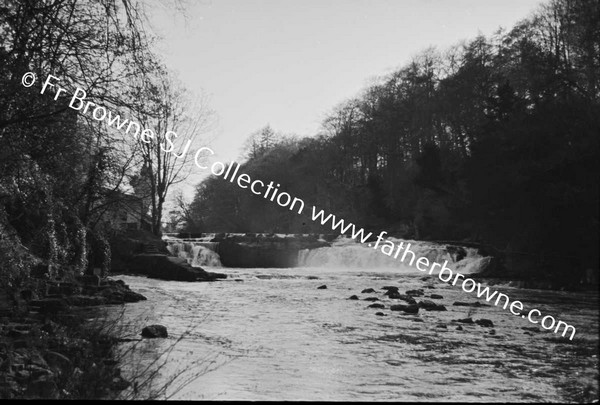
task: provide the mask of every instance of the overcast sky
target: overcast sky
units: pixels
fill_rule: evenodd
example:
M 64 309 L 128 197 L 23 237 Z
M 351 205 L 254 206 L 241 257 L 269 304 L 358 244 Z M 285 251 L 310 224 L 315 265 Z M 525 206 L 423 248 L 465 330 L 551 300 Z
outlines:
M 432 44 L 442 50 L 463 40 L 473 38 L 479 33 L 489 35 L 501 27 L 510 28 L 514 23 L 528 16 L 541 1 L 537 0 L 209 0 L 187 2 L 186 19 L 169 9 L 156 7 L 149 11 L 156 32 L 163 37 L 157 48 L 168 66 L 178 74 L 180 80 L 193 92 L 207 94 L 219 120 L 212 146 L 219 160 L 226 161 L 239 158 L 242 144 L 249 134 L 269 123 L 276 130 L 306 136 L 315 135 L 324 116 L 337 104 L 357 94 L 373 77 L 385 74 L 409 62 L 412 57 Z

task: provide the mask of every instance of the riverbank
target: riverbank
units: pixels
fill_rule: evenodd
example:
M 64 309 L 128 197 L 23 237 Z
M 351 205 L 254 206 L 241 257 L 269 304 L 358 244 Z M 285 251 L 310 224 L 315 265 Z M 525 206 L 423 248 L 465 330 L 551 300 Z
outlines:
M 97 321 L 104 305 L 118 305 L 145 300 L 144 296 L 133 291 L 122 281 L 94 276 L 82 276 L 71 280 L 59 282 L 40 279 L 29 279 L 28 287 L 13 291 L 6 290 L 0 291 L 0 399 L 107 399 L 116 398 L 120 392 L 131 385 L 122 377 L 115 348 L 119 340 L 110 321 Z

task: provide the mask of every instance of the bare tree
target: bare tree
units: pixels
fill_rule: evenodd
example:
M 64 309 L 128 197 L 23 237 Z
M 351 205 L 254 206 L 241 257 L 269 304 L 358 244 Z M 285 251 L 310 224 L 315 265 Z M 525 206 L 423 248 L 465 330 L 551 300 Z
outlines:
M 135 147 L 139 152 L 140 157 L 138 165 L 145 170 L 141 180 L 145 181 L 149 194 L 152 231 L 155 235 L 160 235 L 164 204 L 171 186 L 185 181 L 194 169 L 199 170 L 195 164 L 196 152 L 209 141 L 206 136 L 214 124 L 214 112 L 208 108 L 208 103 L 205 97 L 191 98 L 179 83 L 169 76 L 165 69 L 161 67 L 156 75 L 148 79 L 139 95 L 141 100 L 145 100 L 145 105 L 133 112 L 142 127 L 149 132 L 142 132 L 134 138 Z

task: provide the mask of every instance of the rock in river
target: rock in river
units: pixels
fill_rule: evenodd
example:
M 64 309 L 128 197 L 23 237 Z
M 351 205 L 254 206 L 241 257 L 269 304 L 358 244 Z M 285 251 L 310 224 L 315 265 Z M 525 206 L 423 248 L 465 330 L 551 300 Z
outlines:
M 494 325 L 492 321 L 488 319 L 479 319 L 475 321 L 475 323 L 483 327 L 493 327 Z
M 402 311 L 406 313 L 417 314 L 420 308 L 416 305 L 405 305 L 399 304 L 397 305 L 393 305 L 389 308 L 393 311 Z
M 405 292 L 406 295 L 413 296 L 422 296 L 424 295 L 424 291 L 421 289 L 417 290 L 409 290 Z
M 168 337 L 167 329 L 165 326 L 161 325 L 150 325 L 143 328 L 142 333 L 141 332 L 142 337 L 151 338 L 164 338 Z
M 433 301 L 427 300 L 423 300 L 425 301 L 420 301 L 418 304 L 419 307 L 429 311 L 446 311 L 446 307 L 443 305 L 434 303 Z

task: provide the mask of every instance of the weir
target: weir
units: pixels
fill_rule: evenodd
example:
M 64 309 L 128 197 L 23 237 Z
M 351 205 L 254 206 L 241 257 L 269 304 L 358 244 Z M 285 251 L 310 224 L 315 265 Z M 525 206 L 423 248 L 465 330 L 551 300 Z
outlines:
M 208 266 L 209 267 L 222 267 L 218 250 L 219 242 L 208 242 L 204 240 L 190 240 L 168 239 L 164 241 L 167 243 L 167 248 L 171 254 L 171 255 L 185 259 L 191 266 L 196 267 Z
M 385 254 L 381 250 L 370 247 L 368 243 L 361 244 L 350 238 L 340 236 L 332 241 L 330 246 L 320 246 L 312 248 L 297 249 L 297 260 L 292 264 L 283 267 L 345 268 L 362 269 L 393 269 L 398 271 L 419 272 L 415 267 L 400 261 L 400 257 L 396 259 Z M 417 258 L 424 257 L 431 262 L 442 263 L 447 260 L 452 269 L 463 274 L 473 274 L 478 273 L 487 268 L 491 261 L 491 257 L 481 255 L 476 247 L 463 247 L 447 244 L 387 238 L 398 246 L 402 241 L 405 245 L 410 243 L 410 250 L 414 252 Z M 191 265 L 195 267 L 227 267 L 236 251 L 231 249 L 229 245 L 221 247 L 221 242 L 214 241 L 216 234 L 205 234 L 200 237 L 181 239 L 169 235 L 164 239 L 167 244 L 167 248 L 172 255 L 184 259 Z M 255 244 L 246 245 L 245 249 L 254 250 L 261 256 L 270 255 L 275 256 L 279 254 L 265 238 L 264 242 L 259 238 L 254 240 Z M 234 237 L 256 237 L 239 234 L 227 234 L 220 237 L 224 240 Z M 270 267 L 268 266 L 254 266 L 249 263 L 235 264 L 233 267 Z M 282 238 L 295 239 L 296 235 L 277 235 Z M 315 235 L 319 240 L 323 241 L 323 235 Z
M 339 238 L 329 247 L 323 247 L 315 249 L 305 249 L 299 252 L 298 266 L 307 267 L 338 268 L 379 269 L 391 269 L 411 271 L 419 271 L 413 266 L 409 266 L 408 260 L 404 263 L 387 255 L 382 253 L 380 249 L 375 249 L 367 244 L 360 244 L 346 238 Z M 446 259 L 453 269 L 464 274 L 472 274 L 480 272 L 488 266 L 491 257 L 481 256 L 476 248 L 467 248 L 417 241 L 388 238 L 397 245 L 404 241 L 404 245 L 410 244 L 410 250 L 415 253 L 416 258 L 425 257 L 431 262 L 443 263 Z

